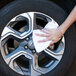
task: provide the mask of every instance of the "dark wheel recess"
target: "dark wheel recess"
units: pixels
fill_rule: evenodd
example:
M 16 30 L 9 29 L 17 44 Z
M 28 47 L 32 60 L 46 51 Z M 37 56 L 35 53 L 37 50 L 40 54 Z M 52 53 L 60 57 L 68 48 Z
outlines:
M 62 38 L 59 42 L 51 46 L 50 46 L 42 52 L 38 54 L 37 54 L 34 46 L 32 37 L 32 33 L 34 29 L 41 29 L 49 22 L 51 22 L 57 25 L 59 24 L 60 25 L 63 23 L 67 16 L 66 12 L 64 10 L 54 3 L 48 0 L 17 0 L 9 4 L 2 9 L 1 8 L 0 15 L 0 76 L 64 76 L 64 75 L 71 65 L 75 57 L 75 28 L 74 24 L 70 27 Z M 51 25 L 50 26 L 51 28 Z

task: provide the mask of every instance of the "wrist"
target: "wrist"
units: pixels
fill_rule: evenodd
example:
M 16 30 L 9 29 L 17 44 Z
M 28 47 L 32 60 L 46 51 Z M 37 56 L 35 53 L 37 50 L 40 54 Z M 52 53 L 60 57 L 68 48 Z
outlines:
M 63 27 L 59 27 L 58 30 L 61 36 L 63 36 L 66 31 Z

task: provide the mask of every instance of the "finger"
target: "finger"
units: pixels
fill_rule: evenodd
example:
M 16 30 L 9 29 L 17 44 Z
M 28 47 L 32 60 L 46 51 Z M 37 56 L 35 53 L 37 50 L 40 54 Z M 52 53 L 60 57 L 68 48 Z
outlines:
M 53 46 L 53 43 L 52 43 L 48 46 Z
M 44 33 L 48 34 L 49 32 L 46 30 L 44 29 L 40 30 Z
M 52 40 L 49 46 L 51 46 L 55 43 L 54 40 Z
M 48 37 L 48 35 L 46 34 L 36 34 L 38 33 L 34 34 L 37 36 L 44 37 Z
M 40 43 L 49 41 L 49 39 L 46 39 L 42 40 L 37 41 Z
M 53 40 L 49 37 L 46 37 L 46 39 L 40 40 L 37 42 L 45 42 Z

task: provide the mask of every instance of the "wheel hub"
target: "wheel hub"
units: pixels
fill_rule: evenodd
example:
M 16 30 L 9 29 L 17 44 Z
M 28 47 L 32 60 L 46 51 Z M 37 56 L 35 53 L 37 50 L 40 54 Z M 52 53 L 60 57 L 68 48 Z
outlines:
M 28 43 L 28 48 L 32 50 L 36 49 L 35 48 L 34 45 L 33 40 L 29 40 Z

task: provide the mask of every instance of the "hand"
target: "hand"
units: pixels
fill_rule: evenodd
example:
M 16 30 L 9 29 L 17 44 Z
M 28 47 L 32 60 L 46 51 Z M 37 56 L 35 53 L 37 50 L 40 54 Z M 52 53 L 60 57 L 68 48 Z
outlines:
M 46 39 L 38 41 L 39 43 L 49 41 L 51 40 L 52 41 L 50 45 L 51 45 L 57 42 L 61 39 L 62 35 L 63 35 L 60 29 L 56 28 L 58 29 L 44 29 L 40 30 L 45 34 L 36 34 L 37 36 L 46 37 Z

